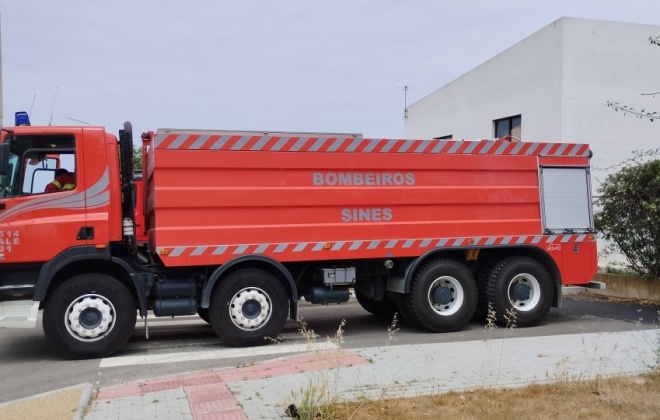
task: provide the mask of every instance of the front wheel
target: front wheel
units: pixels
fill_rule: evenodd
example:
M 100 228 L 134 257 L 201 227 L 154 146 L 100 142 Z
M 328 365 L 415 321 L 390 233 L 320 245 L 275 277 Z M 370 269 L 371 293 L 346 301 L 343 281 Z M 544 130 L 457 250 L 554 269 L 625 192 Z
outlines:
M 124 346 L 131 336 L 134 329 L 137 315 L 134 299 L 128 289 L 118 279 L 102 274 L 93 273 L 75 276 L 65 282 L 56 289 L 50 297 L 44 310 L 43 325 L 45 335 L 60 353 L 72 358 L 89 358 L 109 356 Z
M 537 261 L 528 257 L 511 257 L 500 262 L 492 271 L 488 280 L 488 298 L 494 309 L 498 320 L 501 324 L 514 325 L 520 327 L 526 327 L 538 325 L 547 314 L 552 304 L 553 298 L 553 289 L 551 277 L 545 267 Z
M 412 280 L 410 293 L 403 298 L 407 313 L 418 326 L 432 332 L 450 332 L 458 330 L 467 324 L 473 315 L 477 304 L 477 291 L 475 282 L 471 273 L 465 266 L 457 261 L 448 259 L 427 261 L 417 272 Z
M 271 274 L 265 271 L 257 269 L 241 269 L 231 274 L 221 282 L 213 294 L 209 311 L 210 322 L 213 329 L 222 341 L 232 346 L 253 346 L 267 344 L 267 338 L 275 339 L 284 327 L 288 314 L 288 299 L 286 291 L 280 281 Z

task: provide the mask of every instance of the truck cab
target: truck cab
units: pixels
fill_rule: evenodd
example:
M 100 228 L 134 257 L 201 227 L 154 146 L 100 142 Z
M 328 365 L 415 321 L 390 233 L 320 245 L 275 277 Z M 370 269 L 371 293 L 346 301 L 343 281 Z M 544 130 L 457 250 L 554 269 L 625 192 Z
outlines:
M 36 311 L 49 289 L 58 279 L 48 277 L 53 265 L 95 254 L 122 238 L 121 217 L 117 216 L 121 211 L 118 168 L 117 139 L 99 127 L 35 127 L 18 124 L 14 127 L 3 127 L 0 139 L 0 283 L 0 323 L 4 326 L 33 326 L 36 322 Z M 46 192 L 46 187 L 56 180 L 56 171 L 66 169 L 74 179 L 73 184 L 53 192 Z

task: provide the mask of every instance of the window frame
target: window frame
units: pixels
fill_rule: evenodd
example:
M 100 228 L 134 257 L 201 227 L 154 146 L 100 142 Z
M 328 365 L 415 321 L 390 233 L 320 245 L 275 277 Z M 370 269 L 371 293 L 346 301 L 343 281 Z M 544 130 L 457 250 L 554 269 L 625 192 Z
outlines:
M 521 140 L 522 126 L 522 115 L 520 114 L 494 120 L 493 121 L 493 130 L 494 138 L 502 138 L 508 136 L 514 137 L 519 140 Z M 499 131 L 499 124 L 507 122 L 508 126 L 506 130 L 506 134 L 502 135 L 498 135 Z M 518 125 L 514 126 L 514 121 L 518 119 Z M 517 133 L 513 130 L 517 129 Z

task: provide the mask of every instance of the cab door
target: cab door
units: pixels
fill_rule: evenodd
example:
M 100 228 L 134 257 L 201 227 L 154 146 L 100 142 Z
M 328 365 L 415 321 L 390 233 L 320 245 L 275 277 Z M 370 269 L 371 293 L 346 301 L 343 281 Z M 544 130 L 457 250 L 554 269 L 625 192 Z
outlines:
M 79 231 L 85 224 L 85 208 L 84 175 L 77 174 L 77 168 L 81 167 L 81 142 L 77 141 L 81 136 L 81 129 L 70 129 L 65 132 L 59 132 L 55 129 L 50 129 L 46 132 L 26 127 L 19 133 L 12 133 L 6 136 L 4 142 L 9 144 L 9 166 L 6 173 L 0 179 L 0 263 L 25 263 L 49 261 L 59 253 L 73 246 L 85 244 L 85 239 L 79 238 Z M 75 181 L 72 188 L 59 190 L 54 192 L 44 192 L 46 185 L 55 180 L 58 169 L 66 169 L 72 173 Z

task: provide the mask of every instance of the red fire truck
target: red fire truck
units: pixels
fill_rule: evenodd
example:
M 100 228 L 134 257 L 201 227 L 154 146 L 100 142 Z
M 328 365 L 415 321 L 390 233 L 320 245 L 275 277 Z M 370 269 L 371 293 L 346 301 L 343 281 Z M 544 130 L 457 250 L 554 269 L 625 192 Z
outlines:
M 0 327 L 34 327 L 41 308 L 45 335 L 60 353 L 78 358 L 107 356 L 122 348 L 134 330 L 137 315 L 164 317 L 199 314 L 228 346 L 260 345 L 279 334 L 288 318 L 296 319 L 299 298 L 315 304 L 347 303 L 352 289 L 363 308 L 377 316 L 391 317 L 395 312 L 410 323 L 430 332 L 461 330 L 476 312 L 490 305 L 501 322 L 513 308 L 518 326 L 538 325 L 552 306 L 561 306 L 561 285 L 589 283 L 596 271 L 596 246 L 591 205 L 590 152 L 587 144 L 517 142 L 505 140 L 456 141 L 445 140 L 368 139 L 356 134 L 248 132 L 162 129 L 142 134 L 142 176 L 134 177 L 132 129 L 127 122 L 117 138 L 100 127 L 30 126 L 26 114 L 17 112 L 17 125 L 2 128 L 0 151 Z M 76 176 L 73 188 L 45 193 L 44 188 L 63 167 Z

